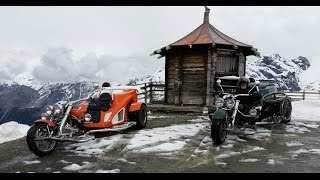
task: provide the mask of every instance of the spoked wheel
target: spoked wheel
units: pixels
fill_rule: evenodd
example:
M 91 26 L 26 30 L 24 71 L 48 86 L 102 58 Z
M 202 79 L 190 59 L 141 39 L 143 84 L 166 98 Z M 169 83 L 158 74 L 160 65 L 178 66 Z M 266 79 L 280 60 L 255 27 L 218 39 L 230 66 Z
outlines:
M 47 139 L 50 135 L 50 133 L 52 130 L 53 129 L 46 124 L 42 123 L 39 124 L 36 124 L 34 125 L 28 130 L 27 135 L 27 143 L 30 150 L 35 154 L 39 156 L 43 156 L 51 154 L 55 149 L 57 145 L 57 141 L 52 139 Z
M 213 122 L 211 126 L 211 137 L 213 141 L 216 145 L 220 145 L 221 144 L 225 141 L 227 134 L 227 130 L 228 124 L 226 120 L 220 120 L 217 122 Z
M 287 98 L 287 95 L 285 93 L 279 92 L 275 92 L 277 93 L 270 93 L 265 95 L 262 100 L 264 101 L 262 102 L 269 103 L 275 103 L 283 101 Z
M 291 100 L 290 98 L 287 98 L 282 102 L 280 112 L 282 118 L 282 122 L 286 123 L 289 122 L 290 122 L 291 118 L 292 107 Z

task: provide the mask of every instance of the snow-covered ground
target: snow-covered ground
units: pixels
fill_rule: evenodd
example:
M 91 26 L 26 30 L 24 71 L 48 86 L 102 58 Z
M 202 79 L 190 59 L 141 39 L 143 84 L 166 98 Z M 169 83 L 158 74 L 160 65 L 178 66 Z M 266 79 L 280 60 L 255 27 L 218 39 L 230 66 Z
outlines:
M 293 101 L 292 104 L 292 109 L 293 107 L 292 114 L 292 118 L 293 122 L 295 120 L 303 121 L 301 120 L 312 121 L 320 121 L 320 100 L 303 100 L 299 101 Z

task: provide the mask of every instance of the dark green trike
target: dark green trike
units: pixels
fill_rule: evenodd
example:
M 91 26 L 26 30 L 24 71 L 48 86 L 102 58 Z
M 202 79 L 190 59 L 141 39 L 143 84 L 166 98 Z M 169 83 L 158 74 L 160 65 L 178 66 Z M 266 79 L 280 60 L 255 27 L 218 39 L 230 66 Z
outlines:
M 268 124 L 275 124 L 283 122 L 286 123 L 291 120 L 292 105 L 291 104 L 291 98 L 282 92 L 277 92 L 276 84 L 272 83 L 265 84 L 261 84 L 260 81 L 256 81 L 252 78 L 250 78 L 249 88 L 250 89 L 247 94 L 236 94 L 235 89 L 226 90 L 229 88 L 223 88 L 222 82 L 229 82 L 224 87 L 231 87 L 230 84 L 238 81 L 239 77 L 231 76 L 227 76 L 225 77 L 220 77 L 217 81 L 217 87 L 216 105 L 215 103 L 216 110 L 209 115 L 211 122 L 211 135 L 212 139 L 215 144 L 220 144 L 225 141 L 228 131 L 232 131 L 247 128 L 253 128 L 257 125 Z M 257 93 L 261 95 L 259 100 L 253 98 L 258 94 Z M 244 99 L 248 100 L 245 104 L 243 100 Z M 253 89 L 258 91 L 251 93 Z

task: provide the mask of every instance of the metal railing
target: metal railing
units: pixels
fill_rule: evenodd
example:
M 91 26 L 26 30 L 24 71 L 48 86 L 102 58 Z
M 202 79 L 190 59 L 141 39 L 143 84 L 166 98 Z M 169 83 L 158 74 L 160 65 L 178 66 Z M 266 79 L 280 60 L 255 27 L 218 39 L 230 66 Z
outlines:
M 320 90 L 316 91 L 310 91 L 305 90 L 301 91 L 296 91 L 292 92 L 288 91 L 284 91 L 284 93 L 285 93 L 294 100 L 304 100 L 308 99 L 312 100 L 311 99 L 315 100 L 316 99 L 320 100 Z
M 165 84 L 163 84 L 155 82 L 145 82 L 147 83 L 136 84 L 136 86 L 140 87 L 141 91 L 138 95 L 138 99 L 143 101 L 147 103 L 155 103 L 153 104 L 160 103 L 164 103 L 165 89 Z M 294 100 L 304 100 L 319 99 L 320 101 L 320 90 L 316 91 L 310 91 L 305 90 L 301 91 L 279 91 L 285 93 Z

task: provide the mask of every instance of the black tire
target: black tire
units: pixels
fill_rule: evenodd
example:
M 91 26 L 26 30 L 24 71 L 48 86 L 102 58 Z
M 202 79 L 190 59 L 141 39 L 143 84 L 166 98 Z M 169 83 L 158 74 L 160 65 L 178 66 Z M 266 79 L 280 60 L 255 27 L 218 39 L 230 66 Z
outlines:
M 287 123 L 291 121 L 291 117 L 292 109 L 291 99 L 289 97 L 285 99 L 281 104 L 281 115 L 282 121 L 280 122 Z
M 147 109 L 145 104 L 142 104 L 140 110 L 136 111 L 130 113 L 130 118 L 131 116 L 132 120 L 136 122 L 135 128 L 140 129 L 144 128 L 146 126 L 147 122 Z
M 55 140 L 49 139 L 51 140 L 36 140 L 37 137 L 45 137 L 49 136 L 50 132 L 47 129 L 52 130 L 52 127 L 51 127 L 44 123 L 36 123 L 38 124 L 34 124 L 28 131 L 27 134 L 27 138 L 26 138 L 29 149 L 35 154 L 42 157 L 43 156 L 51 154 L 55 149 L 57 145 L 57 141 Z M 44 147 L 40 147 L 43 146 L 44 144 Z
M 214 144 L 219 145 L 223 143 L 225 141 L 227 134 L 226 127 L 227 129 L 227 124 L 225 120 L 218 120 L 218 122 L 213 122 L 211 126 L 211 137 L 214 143 Z

